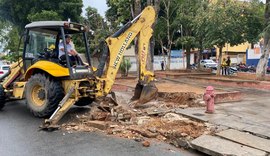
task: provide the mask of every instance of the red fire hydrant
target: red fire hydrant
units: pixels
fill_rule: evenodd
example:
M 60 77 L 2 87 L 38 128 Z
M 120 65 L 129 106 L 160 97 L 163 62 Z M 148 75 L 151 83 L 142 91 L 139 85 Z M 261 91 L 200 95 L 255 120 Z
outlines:
M 203 100 L 204 100 L 206 105 L 206 109 L 205 113 L 214 113 L 214 100 L 215 96 L 214 91 L 214 87 L 210 86 L 207 86 L 206 91 L 203 96 Z

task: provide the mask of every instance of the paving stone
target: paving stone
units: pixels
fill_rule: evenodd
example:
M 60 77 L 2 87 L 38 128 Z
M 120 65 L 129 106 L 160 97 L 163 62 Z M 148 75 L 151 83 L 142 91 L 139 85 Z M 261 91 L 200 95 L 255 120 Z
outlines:
M 205 115 L 204 111 L 201 109 L 196 109 L 192 108 L 194 109 L 177 109 L 176 108 L 175 113 L 183 115 L 189 117 L 205 122 L 208 122 L 208 120 L 206 116 Z
M 203 135 L 198 138 L 192 141 L 191 143 L 192 147 L 200 151 L 209 155 L 221 156 L 224 155 L 243 156 L 265 156 L 266 154 L 266 152 L 256 149 L 250 147 L 244 146 L 240 144 L 227 140 L 214 136 L 207 135 Z
M 227 116 L 226 118 L 222 118 L 210 120 L 209 122 L 217 125 L 221 125 L 235 129 L 240 130 L 242 130 L 246 127 L 250 125 L 251 124 L 245 123 L 238 118 L 233 116 Z
M 108 128 L 109 127 L 107 123 L 103 121 L 87 121 L 87 123 L 86 124 L 91 127 L 97 128 L 101 130 L 104 130 Z
M 226 130 L 215 134 L 221 137 L 225 138 L 244 145 L 258 149 L 268 152 L 270 152 L 270 140 L 265 139 L 248 133 L 238 131 L 233 129 L 228 129 L 230 130 Z
M 209 114 L 205 113 L 205 108 L 190 108 L 188 109 L 177 109 L 176 108 L 175 113 L 179 114 L 192 118 L 205 122 L 207 122 L 213 120 L 218 120 L 222 118 L 225 118 L 229 115 L 223 114 L 222 114 L 217 111 L 215 113 L 211 114 Z
M 259 135 L 263 137 L 270 138 L 270 133 L 269 128 L 258 126 L 250 126 L 246 127 L 242 130 L 247 131 L 253 133 L 257 135 Z

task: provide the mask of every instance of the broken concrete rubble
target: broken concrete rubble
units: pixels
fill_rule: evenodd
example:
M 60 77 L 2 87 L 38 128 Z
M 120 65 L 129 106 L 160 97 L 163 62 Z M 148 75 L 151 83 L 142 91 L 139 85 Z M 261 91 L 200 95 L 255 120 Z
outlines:
M 133 104 L 128 104 L 126 99 L 122 99 L 120 104 L 117 105 L 109 99 L 102 100 L 98 105 L 96 104 L 87 112 L 83 114 L 73 114 L 77 116 L 75 121 L 62 125 L 63 128 L 68 131 L 85 131 L 89 132 L 99 130 L 105 131 L 109 135 L 114 135 L 142 142 L 147 145 L 145 147 L 150 146 L 150 142 L 144 141 L 144 138 L 153 138 L 173 144 L 179 147 L 189 147 L 187 142 L 192 139 L 206 133 L 207 127 L 201 122 L 193 121 L 180 115 L 173 113 L 176 108 L 182 108 L 200 106 L 196 103 L 201 100 L 195 99 L 202 97 L 191 94 L 174 93 L 166 94 L 164 92 L 164 98 L 159 97 L 159 100 L 149 102 L 142 106 L 135 109 Z M 119 96 L 118 92 L 115 96 Z M 176 97 L 176 101 L 172 99 Z M 180 97 L 182 96 L 188 96 L 186 97 Z
M 108 123 L 107 123 L 103 121 L 89 121 L 85 123 L 87 126 L 97 128 L 101 130 L 105 130 L 109 127 Z
M 186 121 L 190 120 L 189 119 L 177 114 L 173 113 L 168 113 L 166 114 L 162 117 L 160 118 L 166 121 L 172 122 L 175 121 L 179 120 L 184 121 L 185 120 Z
M 144 147 L 150 147 L 150 142 L 148 141 L 143 141 L 142 144 Z

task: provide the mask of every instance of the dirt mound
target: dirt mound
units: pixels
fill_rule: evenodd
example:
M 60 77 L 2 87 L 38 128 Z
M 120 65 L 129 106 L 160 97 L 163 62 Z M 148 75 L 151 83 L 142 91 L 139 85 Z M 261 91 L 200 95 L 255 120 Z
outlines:
M 202 95 L 197 94 L 192 92 L 184 92 L 186 93 L 180 92 L 171 93 L 163 92 L 159 92 L 159 96 L 158 100 L 167 102 L 167 106 L 170 107 L 176 107 L 182 105 L 182 106 L 185 105 L 188 107 L 198 107 L 202 106 Z
M 180 137 L 184 137 L 188 136 L 192 138 L 196 138 L 201 135 L 202 135 L 205 130 L 206 129 L 204 124 L 202 123 L 190 120 L 176 120 L 171 122 L 169 121 L 164 121 L 161 119 L 158 118 L 154 120 L 154 121 L 143 126 L 144 129 L 151 129 L 155 128 L 160 134 L 169 139 L 179 138 Z

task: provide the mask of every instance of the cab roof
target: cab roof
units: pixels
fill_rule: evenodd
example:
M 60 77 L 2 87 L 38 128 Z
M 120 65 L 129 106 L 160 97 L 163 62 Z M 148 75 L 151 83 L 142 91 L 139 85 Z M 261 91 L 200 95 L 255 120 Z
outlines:
M 65 28 L 64 29 L 65 34 L 72 34 L 84 32 L 88 32 L 89 31 L 87 27 L 81 24 L 76 23 L 72 22 L 64 21 L 36 21 L 38 22 L 33 22 L 29 24 L 28 24 L 24 27 L 29 30 L 29 29 L 41 32 L 45 32 L 44 31 L 53 33 L 61 33 L 59 28 L 61 27 Z
M 37 21 L 26 25 L 25 28 L 27 29 L 41 27 L 64 27 L 67 23 L 68 25 L 71 24 L 77 25 L 82 26 L 84 25 L 82 25 L 77 23 L 65 21 Z

